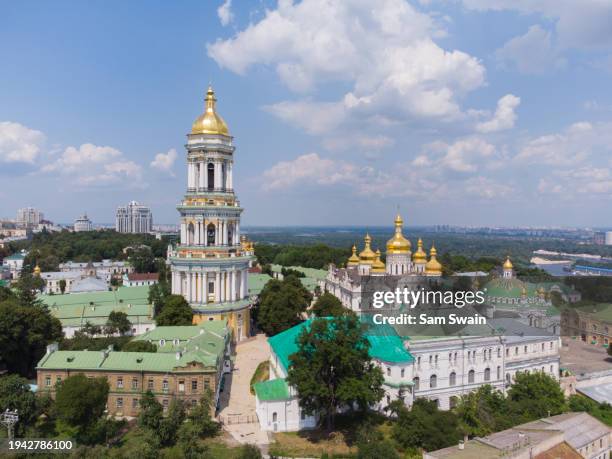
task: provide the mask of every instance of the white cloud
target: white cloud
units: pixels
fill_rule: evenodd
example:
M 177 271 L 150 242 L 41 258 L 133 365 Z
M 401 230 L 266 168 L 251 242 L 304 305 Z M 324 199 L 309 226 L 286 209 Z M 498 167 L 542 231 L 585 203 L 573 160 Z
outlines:
M 166 153 L 158 153 L 150 164 L 150 167 L 169 173 L 172 177 L 175 174 L 172 171 L 173 166 L 177 158 L 177 153 L 175 149 L 171 149 Z
M 560 57 L 558 52 L 554 47 L 551 40 L 551 33 L 542 29 L 538 24 L 530 27 L 526 34 L 512 38 L 501 48 L 496 51 L 496 57 L 502 65 L 511 65 L 516 67 L 519 72 L 526 74 L 541 74 L 556 70 L 565 66 L 567 61 L 564 58 Z
M 520 104 L 520 98 L 508 93 L 498 101 L 496 111 L 492 118 L 488 121 L 479 123 L 475 126 L 478 132 L 485 133 L 494 132 L 513 128 L 517 117 L 515 110 Z
M 578 122 L 571 125 L 561 132 L 543 135 L 529 140 L 525 143 L 516 156 L 514 161 L 530 164 L 545 164 L 559 167 L 583 163 L 588 159 L 595 161 L 602 158 L 608 158 L 612 152 L 612 123 L 600 123 L 594 124 L 587 122 Z
M 45 140 L 45 135 L 41 132 L 27 127 L 18 123 L 6 121 L 0 123 L 0 162 L 15 162 L 34 163 L 40 152 L 41 147 Z
M 479 176 L 468 179 L 465 183 L 465 187 L 464 187 L 466 194 L 480 198 L 487 199 L 495 199 L 507 196 L 515 192 L 514 187 L 506 183 L 501 183 L 486 177 Z
M 582 195 L 586 194 L 590 195 L 599 194 L 609 195 L 612 191 L 612 176 L 609 168 L 605 167 L 599 167 L 585 166 L 580 168 L 568 170 L 558 170 L 554 171 L 551 177 L 541 179 L 538 185 L 538 189 L 541 193 L 565 195 L 566 196 Z
M 69 176 L 77 185 L 89 186 L 124 185 L 128 187 L 141 185 L 142 173 L 141 166 L 132 161 L 126 159 L 121 151 L 108 146 L 99 146 L 87 143 L 82 145 L 78 148 L 71 146 L 65 149 L 60 156 L 53 162 L 43 166 L 40 170 L 45 173 L 56 173 L 63 176 Z
M 320 185 L 351 184 L 356 180 L 359 174 L 358 168 L 351 163 L 322 158 L 316 153 L 312 153 L 302 155 L 291 161 L 282 161 L 265 171 L 263 175 L 265 179 L 264 190 L 280 190 L 289 188 L 299 184 L 310 183 L 314 183 Z
M 419 12 L 404 0 L 381 0 L 374 6 L 370 0 L 331 2 L 324 0 L 304 0 L 298 3 L 280 0 L 276 9 L 268 10 L 263 18 L 230 38 L 208 45 L 208 54 L 221 66 L 239 74 L 245 74 L 252 65 L 264 65 L 273 67 L 281 81 L 291 90 L 304 93 L 313 91 L 323 82 L 339 82 L 351 88 L 335 100 L 318 101 L 309 99 L 282 102 L 266 107 L 274 115 L 313 134 L 319 135 L 330 132 L 344 123 L 353 125 L 357 123 L 378 126 L 383 122 L 423 119 L 449 121 L 465 117 L 459 102 L 462 96 L 482 86 L 485 81 L 485 69 L 478 59 L 458 50 L 444 50 L 432 40 L 445 33 L 429 15 Z
M 231 9 L 231 0 L 225 0 L 222 5 L 221 4 L 217 10 L 218 16 L 222 25 L 225 26 L 229 25 L 233 21 L 234 17 L 233 13 Z
M 473 173 L 487 164 L 487 162 L 495 159 L 496 150 L 495 146 L 478 137 L 467 137 L 469 138 L 460 139 L 451 144 L 439 141 L 428 144 L 425 148 L 426 153 L 418 156 L 412 161 L 412 166 L 423 168 L 440 168 L 455 172 L 464 173 Z

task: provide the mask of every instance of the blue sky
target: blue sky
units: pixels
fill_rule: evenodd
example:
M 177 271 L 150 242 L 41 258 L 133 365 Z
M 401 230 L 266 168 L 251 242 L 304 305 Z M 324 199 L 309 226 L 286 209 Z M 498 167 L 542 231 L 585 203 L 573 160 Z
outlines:
M 115 207 L 134 199 L 152 206 L 156 223 L 176 223 L 178 216 L 175 207 L 185 190 L 185 136 L 202 109 L 204 89 L 211 80 L 218 96 L 218 109 L 227 122 L 237 146 L 234 184 L 245 210 L 246 225 L 389 224 L 398 205 L 408 225 L 445 224 L 523 226 L 610 226 L 612 115 L 612 2 L 597 0 L 513 0 L 420 0 L 263 2 L 235 1 L 2 2 L 0 15 L 0 216 L 13 217 L 17 208 L 30 205 L 40 208 L 53 221 L 70 222 L 85 210 L 96 223 L 113 222 Z

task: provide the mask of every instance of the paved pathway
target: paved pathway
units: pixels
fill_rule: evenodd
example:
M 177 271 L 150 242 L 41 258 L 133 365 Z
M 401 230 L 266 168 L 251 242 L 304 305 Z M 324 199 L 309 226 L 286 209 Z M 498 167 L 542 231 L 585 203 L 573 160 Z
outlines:
M 270 358 L 270 350 L 264 334 L 236 344 L 236 358 L 232 373 L 225 376 L 224 390 L 221 394 L 220 401 L 221 408 L 219 415 L 225 421 L 224 428 L 234 438 L 241 443 L 252 443 L 262 446 L 269 444 L 269 440 L 267 432 L 261 430 L 256 418 L 255 405 L 255 396 L 250 393 L 250 381 L 259 363 Z M 230 421 L 241 421 L 241 423 L 234 423 Z M 248 420 L 252 422 L 242 422 Z

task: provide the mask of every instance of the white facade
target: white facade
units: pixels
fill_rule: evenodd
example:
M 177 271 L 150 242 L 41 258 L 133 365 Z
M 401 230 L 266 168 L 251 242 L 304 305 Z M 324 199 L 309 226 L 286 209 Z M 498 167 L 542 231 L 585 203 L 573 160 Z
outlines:
M 76 219 L 73 228 L 75 232 L 81 232 L 92 231 L 93 229 L 93 225 L 91 221 L 87 216 L 87 214 L 85 214 Z
M 121 277 L 125 274 L 128 274 L 134 272 L 134 268 L 129 263 L 122 261 L 103 260 L 100 262 L 92 262 L 88 263 L 82 262 L 74 262 L 70 261 L 60 264 L 59 267 L 61 272 L 72 273 L 81 277 L 89 277 L 93 276 L 98 277 L 110 283 L 111 277 Z
M 149 207 L 142 205 L 135 201 L 131 201 L 127 206 L 121 206 L 117 208 L 116 217 L 116 231 L 122 233 L 152 233 L 153 225 L 152 213 Z
M 25 257 L 28 254 L 25 252 L 20 252 L 22 253 L 17 253 L 10 256 L 4 258 L 3 262 L 3 266 L 9 270 L 10 276 L 11 279 L 15 279 L 19 278 L 22 270 Z

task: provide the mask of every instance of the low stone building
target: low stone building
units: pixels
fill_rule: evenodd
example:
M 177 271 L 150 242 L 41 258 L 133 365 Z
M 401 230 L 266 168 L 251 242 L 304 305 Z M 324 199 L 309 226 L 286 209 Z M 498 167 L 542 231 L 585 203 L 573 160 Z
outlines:
M 576 307 L 569 307 L 563 310 L 561 316 L 561 322 L 562 334 L 565 336 L 578 337 L 585 342 L 602 346 L 609 346 L 611 337 L 610 331 L 612 328 L 612 304 L 607 304 L 600 303 Z
M 200 326 L 176 327 L 161 327 L 155 331 L 155 340 L 151 334 L 150 341 L 158 345 L 158 353 L 106 351 L 58 351 L 56 345 L 49 345 L 46 354 L 37 365 L 37 375 L 38 393 L 55 395 L 56 385 L 70 376 L 81 373 L 91 378 L 102 377 L 107 379 L 110 389 L 107 404 L 108 415 L 132 418 L 140 413 L 140 399 L 150 390 L 166 411 L 172 399 L 182 399 L 188 407 L 195 406 L 204 394 L 211 390 L 217 403 L 223 373 L 229 371 L 230 334 L 225 323 L 204 323 Z

